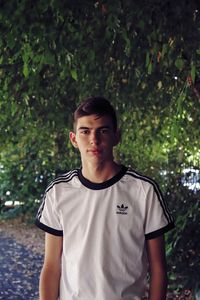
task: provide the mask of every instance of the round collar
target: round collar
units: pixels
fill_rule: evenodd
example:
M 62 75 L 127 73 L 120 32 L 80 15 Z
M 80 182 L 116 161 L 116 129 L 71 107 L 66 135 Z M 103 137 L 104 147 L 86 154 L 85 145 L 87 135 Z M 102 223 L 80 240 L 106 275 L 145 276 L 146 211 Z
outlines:
M 82 169 L 79 169 L 78 172 L 78 177 L 81 183 L 85 186 L 90 189 L 97 190 L 99 190 L 107 188 L 111 186 L 121 179 L 123 177 L 127 170 L 127 167 L 126 167 L 122 165 L 120 171 L 114 176 L 108 180 L 104 182 L 100 183 L 95 183 L 90 181 L 84 177 L 82 173 Z

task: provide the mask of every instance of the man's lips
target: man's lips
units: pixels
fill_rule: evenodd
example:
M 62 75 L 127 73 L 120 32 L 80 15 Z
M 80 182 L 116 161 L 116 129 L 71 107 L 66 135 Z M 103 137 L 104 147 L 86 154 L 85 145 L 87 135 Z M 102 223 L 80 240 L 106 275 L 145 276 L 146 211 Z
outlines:
M 101 150 L 99 149 L 88 149 L 88 152 L 94 154 L 100 154 L 101 152 Z

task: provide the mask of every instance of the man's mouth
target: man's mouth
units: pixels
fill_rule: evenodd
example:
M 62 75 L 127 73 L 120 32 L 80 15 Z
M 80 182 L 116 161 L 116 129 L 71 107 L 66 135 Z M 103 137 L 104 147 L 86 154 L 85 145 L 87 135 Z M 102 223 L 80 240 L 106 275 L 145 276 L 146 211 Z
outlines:
M 100 149 L 90 149 L 87 151 L 93 154 L 100 154 L 101 153 Z

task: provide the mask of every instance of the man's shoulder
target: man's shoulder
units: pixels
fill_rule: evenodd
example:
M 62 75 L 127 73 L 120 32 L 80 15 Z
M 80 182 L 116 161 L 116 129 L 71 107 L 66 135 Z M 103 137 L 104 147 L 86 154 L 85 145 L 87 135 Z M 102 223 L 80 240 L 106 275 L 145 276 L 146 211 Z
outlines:
M 65 183 L 71 182 L 73 178 L 78 176 L 78 169 L 73 169 L 75 170 L 71 170 L 64 173 L 60 174 L 53 179 L 47 187 L 46 192 L 47 192 L 53 188 L 53 187 L 57 187 L 58 185 L 58 188 L 60 184 Z
M 147 175 L 145 175 L 137 171 L 130 167 L 128 167 L 126 174 L 128 176 L 134 180 L 142 182 L 144 184 L 146 184 L 152 186 L 157 186 L 157 184 L 155 180 Z

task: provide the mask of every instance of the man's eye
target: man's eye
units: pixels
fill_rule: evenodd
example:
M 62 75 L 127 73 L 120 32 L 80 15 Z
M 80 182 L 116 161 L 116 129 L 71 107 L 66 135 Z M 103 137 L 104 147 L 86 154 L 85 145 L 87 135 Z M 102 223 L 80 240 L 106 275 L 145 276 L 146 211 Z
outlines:
M 106 134 L 110 132 L 109 131 L 108 129 L 102 129 L 101 132 L 102 134 Z
M 87 130 L 82 130 L 81 133 L 84 134 L 88 134 L 90 132 Z

